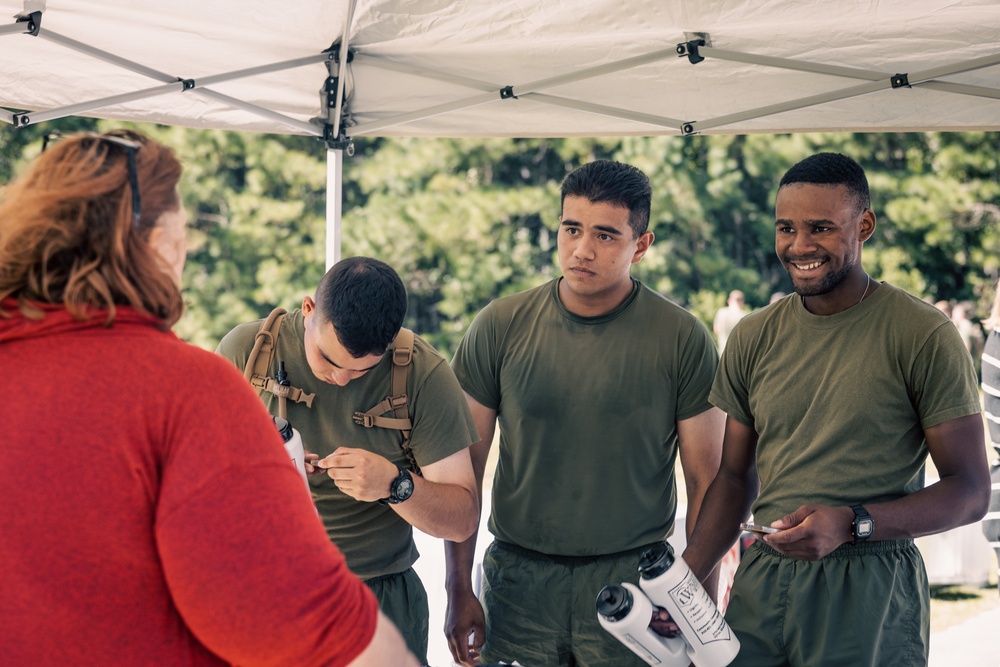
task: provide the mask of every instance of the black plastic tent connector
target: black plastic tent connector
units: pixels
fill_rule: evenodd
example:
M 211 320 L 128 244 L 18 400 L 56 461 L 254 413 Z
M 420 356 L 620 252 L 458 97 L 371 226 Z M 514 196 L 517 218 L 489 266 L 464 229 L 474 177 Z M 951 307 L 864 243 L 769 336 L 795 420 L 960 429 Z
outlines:
M 912 87 L 908 80 L 908 74 L 904 73 L 900 74 L 896 74 L 891 77 L 891 84 L 893 89 L 904 87 L 908 88 Z
M 354 141 L 347 136 L 342 134 L 338 137 L 333 136 L 333 123 L 324 123 L 323 128 L 323 137 L 321 139 L 329 150 L 343 150 L 348 157 L 355 155 L 355 146 Z
M 686 122 L 681 125 L 680 132 L 685 136 L 689 136 L 697 133 L 695 128 L 693 122 Z
M 500 99 L 518 99 L 514 93 L 513 86 L 506 86 L 500 90 Z
M 196 84 L 195 79 L 177 79 L 183 83 L 183 91 L 187 91 L 195 88 Z
M 691 64 L 696 64 L 706 60 L 699 52 L 699 48 L 706 45 L 705 40 L 694 40 L 687 42 L 679 43 L 676 50 L 679 57 L 687 56 Z
M 26 16 L 18 17 L 16 22 L 28 22 L 27 31 L 26 29 L 25 34 L 30 34 L 33 36 L 37 36 L 40 30 L 42 14 L 42 11 L 35 11 Z

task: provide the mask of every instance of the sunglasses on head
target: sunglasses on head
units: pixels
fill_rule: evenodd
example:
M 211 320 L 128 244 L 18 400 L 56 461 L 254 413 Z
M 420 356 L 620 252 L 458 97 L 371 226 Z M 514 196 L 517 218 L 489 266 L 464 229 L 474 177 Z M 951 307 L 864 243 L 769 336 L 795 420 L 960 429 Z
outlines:
M 141 213 L 141 204 L 138 183 L 135 154 L 141 149 L 142 144 L 124 137 L 113 134 L 82 133 L 83 137 L 105 143 L 111 147 L 119 149 L 125 152 L 127 157 L 129 181 L 132 199 L 133 225 L 138 226 Z M 43 135 L 42 152 L 46 150 L 50 142 L 54 142 L 63 137 L 61 133 L 56 132 Z

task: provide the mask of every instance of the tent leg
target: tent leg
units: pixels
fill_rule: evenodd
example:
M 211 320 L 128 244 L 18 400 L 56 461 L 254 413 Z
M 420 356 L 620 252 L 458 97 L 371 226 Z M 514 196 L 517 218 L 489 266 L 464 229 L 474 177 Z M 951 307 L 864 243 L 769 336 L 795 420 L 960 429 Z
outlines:
M 327 149 L 327 188 L 326 221 L 326 266 L 327 270 L 341 258 L 341 232 L 343 165 L 343 149 Z

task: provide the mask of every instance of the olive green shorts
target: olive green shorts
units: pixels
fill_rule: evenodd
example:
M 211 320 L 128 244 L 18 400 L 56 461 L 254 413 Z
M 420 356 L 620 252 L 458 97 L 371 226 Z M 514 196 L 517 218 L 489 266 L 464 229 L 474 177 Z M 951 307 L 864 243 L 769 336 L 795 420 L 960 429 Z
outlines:
M 404 638 L 408 647 L 420 661 L 420 665 L 425 665 L 427 661 L 429 622 L 429 612 L 428 599 L 424 586 L 414 570 L 411 568 L 401 573 L 378 576 L 364 582 L 374 593 L 381 610 L 396 626 Z
M 484 558 L 482 599 L 487 619 L 485 644 L 481 653 L 483 662 L 517 662 L 528 667 L 648 667 L 634 653 L 601 627 L 597 619 L 596 601 L 599 591 L 606 585 L 623 581 L 638 583 L 638 561 L 645 547 L 605 556 L 585 557 L 550 556 L 495 540 L 487 549 Z
M 923 560 L 912 540 L 844 544 L 819 561 L 806 561 L 785 557 L 759 540 L 746 552 L 737 572 L 725 617 L 742 644 L 732 667 L 821 667 L 825 666 L 890 667 L 926 666 L 929 647 L 929 588 Z

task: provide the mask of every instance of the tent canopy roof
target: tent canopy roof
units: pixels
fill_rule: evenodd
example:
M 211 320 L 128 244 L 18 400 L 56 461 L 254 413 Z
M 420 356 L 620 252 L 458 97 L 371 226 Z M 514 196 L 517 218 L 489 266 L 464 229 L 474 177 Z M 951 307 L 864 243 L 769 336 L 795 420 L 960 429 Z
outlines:
M 23 125 L 70 114 L 198 127 L 322 135 L 342 126 L 346 136 L 583 136 L 820 131 L 993 130 L 1000 128 L 1000 8 L 994 0 L 776 0 L 754 2 L 723 0 L 465 0 L 298 0 L 292 3 L 269 0 L 0 0 L 0 60 L 0 120 Z

